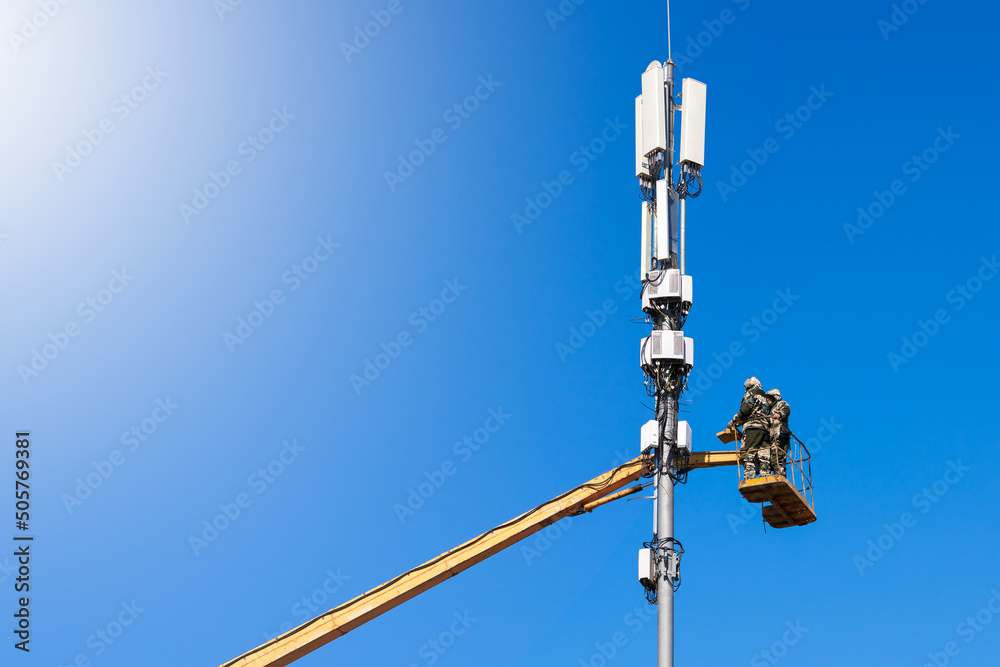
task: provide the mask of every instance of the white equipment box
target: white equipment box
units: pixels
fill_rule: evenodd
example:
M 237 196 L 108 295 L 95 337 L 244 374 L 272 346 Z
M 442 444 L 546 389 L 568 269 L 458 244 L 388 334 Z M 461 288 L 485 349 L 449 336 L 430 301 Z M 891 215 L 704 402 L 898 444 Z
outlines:
M 638 578 L 643 587 L 649 590 L 655 589 L 656 584 L 656 578 L 655 561 L 652 550 L 648 548 L 639 549 L 638 556 Z
M 677 440 L 677 447 L 690 453 L 691 452 L 692 438 L 692 433 L 689 424 L 685 421 L 678 421 Z
M 641 455 L 647 454 L 658 445 L 658 424 L 656 420 L 650 420 L 641 427 L 640 441 Z
M 685 339 L 682 331 L 656 330 L 641 341 L 640 353 L 641 357 L 641 367 L 645 368 L 653 366 L 654 362 L 661 361 L 672 363 L 680 363 L 685 361 Z M 692 346 L 692 359 L 693 357 L 693 344 Z
M 679 270 L 675 269 L 650 271 L 642 293 L 642 309 L 646 312 L 655 311 L 655 307 L 664 302 L 682 299 L 682 282 Z

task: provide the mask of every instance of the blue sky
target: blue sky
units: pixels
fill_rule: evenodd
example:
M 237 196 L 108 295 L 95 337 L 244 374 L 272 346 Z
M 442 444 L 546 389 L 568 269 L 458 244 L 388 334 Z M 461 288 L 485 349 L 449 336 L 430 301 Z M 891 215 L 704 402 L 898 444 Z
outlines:
M 282 2 L 67 3 L 14 0 L 1 9 L 0 77 L 4 87 L 2 259 L 4 482 L 13 486 L 15 431 L 32 432 L 32 652 L 15 651 L 8 627 L 0 665 L 218 665 L 302 622 L 636 455 L 639 428 L 650 416 L 636 357 L 638 339 L 639 192 L 633 174 L 633 107 L 645 66 L 668 55 L 663 2 Z M 678 665 L 992 664 L 1000 645 L 1000 550 L 997 445 L 998 207 L 996 2 L 808 3 L 716 0 L 673 4 L 673 54 L 679 73 L 708 83 L 705 190 L 688 208 L 688 267 L 696 298 L 685 332 L 696 340 L 695 370 L 683 406 L 697 449 L 720 448 L 713 435 L 736 411 L 747 375 L 781 390 L 792 407 L 791 428 L 812 446 L 818 522 L 803 528 L 763 532 L 757 508 L 742 501 L 733 469 L 696 471 L 677 493 L 676 535 L 686 548 L 676 602 Z M 655 627 L 635 576 L 635 551 L 652 535 L 651 501 L 632 500 L 568 521 L 489 560 L 296 663 L 419 666 L 649 664 L 655 654 Z M 11 558 L 0 557 L 0 608 L 10 624 L 17 604 Z M 587 321 L 602 323 L 571 354 L 558 352 Z M 14 499 L 6 494 L 4 536 L 14 536 Z

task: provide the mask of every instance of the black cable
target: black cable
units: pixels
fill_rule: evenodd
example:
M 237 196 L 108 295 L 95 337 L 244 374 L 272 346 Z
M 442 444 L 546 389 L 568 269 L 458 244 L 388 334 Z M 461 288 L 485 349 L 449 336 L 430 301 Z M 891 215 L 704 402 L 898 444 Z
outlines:
M 643 543 L 643 547 L 653 551 L 658 563 L 665 557 L 666 552 L 673 552 L 677 554 L 677 575 L 676 580 L 671 582 L 671 587 L 675 593 L 680 587 L 681 583 L 680 565 L 682 557 L 685 551 L 680 541 L 673 538 L 667 538 L 659 539 L 654 535 L 651 541 Z M 655 588 L 651 597 L 647 592 L 646 598 L 652 605 L 656 603 Z
M 689 470 L 688 464 L 689 462 L 689 451 L 677 449 L 677 453 L 679 460 L 675 458 L 675 470 L 668 472 L 674 485 L 687 483 L 687 478 Z
M 699 170 L 694 172 L 694 180 L 696 180 L 698 184 L 698 190 L 691 192 L 689 188 L 689 196 L 693 198 L 697 197 L 701 194 L 703 187 L 703 180 Z

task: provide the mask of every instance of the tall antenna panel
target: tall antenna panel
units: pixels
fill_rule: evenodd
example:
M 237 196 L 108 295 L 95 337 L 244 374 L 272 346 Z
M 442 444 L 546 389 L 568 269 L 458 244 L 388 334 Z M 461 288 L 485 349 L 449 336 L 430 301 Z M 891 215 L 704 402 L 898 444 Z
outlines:
M 653 61 L 642 75 L 642 155 L 646 156 L 655 150 L 665 151 L 667 147 L 666 126 L 666 93 L 664 81 L 664 71 L 659 61 Z
M 677 193 L 669 188 L 669 183 L 662 179 L 655 182 L 656 209 L 655 213 L 653 245 L 655 259 L 673 262 L 675 252 L 674 248 L 678 223 L 677 219 L 679 198 Z
M 643 114 L 642 95 L 638 95 L 635 101 L 635 133 L 636 139 L 635 143 L 636 151 L 636 177 L 649 176 L 650 173 L 645 160 L 645 144 L 643 138 Z
M 642 203 L 641 262 L 641 270 L 640 275 L 642 280 L 646 279 L 647 273 L 652 269 L 652 246 L 653 224 L 652 203 L 645 201 Z
M 705 125 L 707 92 L 707 85 L 691 78 L 684 78 L 682 84 L 682 115 L 679 163 L 688 163 L 699 168 L 704 166 Z

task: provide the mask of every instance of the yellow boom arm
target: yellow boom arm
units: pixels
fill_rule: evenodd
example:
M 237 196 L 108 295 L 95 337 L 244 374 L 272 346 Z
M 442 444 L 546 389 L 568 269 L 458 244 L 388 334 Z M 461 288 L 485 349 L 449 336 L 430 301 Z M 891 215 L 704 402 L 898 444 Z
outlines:
M 590 510 L 599 505 L 598 501 L 615 493 L 624 486 L 651 472 L 653 465 L 652 456 L 634 459 L 455 548 L 325 613 L 221 666 L 226 667 L 279 667 L 287 665 L 410 599 L 567 516 Z

